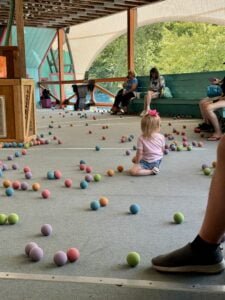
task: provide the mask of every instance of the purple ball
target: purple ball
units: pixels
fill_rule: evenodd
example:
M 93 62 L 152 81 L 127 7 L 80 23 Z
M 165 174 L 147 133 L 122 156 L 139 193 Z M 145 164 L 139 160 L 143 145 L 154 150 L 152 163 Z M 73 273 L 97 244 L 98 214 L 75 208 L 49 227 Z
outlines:
M 30 172 L 26 172 L 25 175 L 26 180 L 27 179 L 31 179 L 32 177 L 32 173 Z
M 94 181 L 93 180 L 93 176 L 91 174 L 87 174 L 85 177 L 85 181 L 90 182 Z
M 197 143 L 198 145 L 197 141 L 192 141 L 192 146 L 197 147 Z
M 169 154 L 169 150 L 168 149 L 164 149 L 164 155 L 168 155 Z
M 22 182 L 21 185 L 21 189 L 23 190 L 27 190 L 28 188 L 28 183 L 24 182 Z
M 29 255 L 29 254 L 32 248 L 34 247 L 38 247 L 38 246 L 35 242 L 31 242 L 27 244 L 25 248 L 25 252 L 28 257 Z
M 43 254 L 44 254 L 42 249 L 39 247 L 33 247 L 30 251 L 29 256 L 31 259 L 31 260 L 36 262 L 41 260 L 43 258 Z
M 131 153 L 131 151 L 130 150 L 126 150 L 126 154 L 128 157 Z
M 2 164 L 2 169 L 3 171 L 7 171 L 8 169 L 8 168 L 7 164 Z
M 59 252 L 56 252 L 53 259 L 56 265 L 58 266 L 62 266 L 66 264 L 68 259 L 67 256 L 67 254 L 66 253 L 62 251 L 57 251 Z
M 16 163 L 12 165 L 12 169 L 15 170 L 17 170 L 19 168 L 18 163 L 17 165 Z
M 203 170 L 207 168 L 208 168 L 210 167 L 206 164 L 202 164 L 202 170 Z
M 13 160 L 13 155 L 10 155 L 6 158 L 10 161 Z
M 44 224 L 41 228 L 41 233 L 45 236 L 47 236 L 51 235 L 52 231 L 52 226 L 49 224 Z

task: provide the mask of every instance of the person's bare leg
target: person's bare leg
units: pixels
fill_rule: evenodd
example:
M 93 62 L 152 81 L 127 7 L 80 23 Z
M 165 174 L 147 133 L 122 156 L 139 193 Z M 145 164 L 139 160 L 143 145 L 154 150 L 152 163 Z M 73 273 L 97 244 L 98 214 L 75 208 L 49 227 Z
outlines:
M 222 100 L 215 103 L 212 103 L 207 106 L 206 111 L 207 117 L 210 122 L 212 125 L 214 129 L 214 132 L 213 137 L 218 137 L 218 138 L 222 136 L 222 132 L 220 126 L 217 116 L 214 111 L 220 108 L 221 108 L 225 107 L 225 100 Z
M 220 243 L 221 239 L 222 239 L 225 232 L 225 186 L 224 182 L 225 174 L 225 137 L 224 135 L 219 144 L 217 152 L 217 163 L 214 175 L 212 180 L 208 199 L 208 203 L 203 223 L 199 233 L 200 237 L 204 240 L 210 243 L 216 243 L 214 244 Z
M 139 166 L 141 165 L 135 164 L 134 164 L 132 168 L 129 171 L 130 175 L 135 176 L 145 176 L 154 174 L 155 173 L 151 170 L 143 169 Z
M 201 100 L 200 99 L 199 106 L 201 113 L 201 115 L 203 119 L 203 121 L 207 123 L 208 122 L 207 117 L 206 110 L 207 104 L 211 103 L 208 101 L 210 101 L 208 97 L 206 98 L 205 98 Z
M 152 91 L 148 91 L 146 101 L 146 110 L 145 108 L 146 111 L 151 109 L 150 108 L 151 101 L 153 97 L 154 92 Z

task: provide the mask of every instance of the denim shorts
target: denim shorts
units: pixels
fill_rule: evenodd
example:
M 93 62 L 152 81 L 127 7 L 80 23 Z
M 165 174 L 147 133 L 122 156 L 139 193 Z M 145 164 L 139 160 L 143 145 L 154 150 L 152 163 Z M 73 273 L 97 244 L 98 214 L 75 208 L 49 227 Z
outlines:
M 139 163 L 142 169 L 151 170 L 155 167 L 159 168 L 160 162 L 161 164 L 161 159 L 153 162 L 148 162 L 143 160 L 139 161 L 141 162 Z

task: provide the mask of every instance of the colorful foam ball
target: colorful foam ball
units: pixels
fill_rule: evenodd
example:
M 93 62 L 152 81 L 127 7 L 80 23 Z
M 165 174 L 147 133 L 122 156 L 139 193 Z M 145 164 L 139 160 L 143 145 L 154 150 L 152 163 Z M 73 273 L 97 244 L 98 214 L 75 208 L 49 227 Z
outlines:
M 180 145 L 178 145 L 176 149 L 178 152 L 182 151 L 183 149 L 184 148 Z
M 37 246 L 38 247 L 34 247 L 30 250 L 29 254 L 29 258 L 30 257 L 32 261 L 37 262 L 41 260 L 43 258 L 44 254 L 43 249 Z
M 7 215 L 6 215 L 2 213 L 0 215 L 0 225 L 3 225 L 7 223 Z
M 24 191 L 28 189 L 29 186 L 27 182 L 22 182 L 21 185 L 21 190 L 25 190 Z
M 6 196 L 10 197 L 14 195 L 14 189 L 12 187 L 8 187 L 5 191 Z
M 192 141 L 192 146 L 197 147 L 198 144 L 197 141 Z
M 80 183 L 80 188 L 82 189 L 86 189 L 88 186 L 88 182 L 86 180 L 82 180 Z
M 23 173 L 31 172 L 31 170 L 29 166 L 25 166 L 23 170 L 25 172 Z
M 111 177 L 114 176 L 115 172 L 114 174 L 114 170 L 110 169 L 107 171 L 107 175 Z
M 86 166 L 84 164 L 80 164 L 80 170 L 83 170 L 81 171 L 85 170 Z
M 92 182 L 94 180 L 92 175 L 91 174 L 87 174 L 85 177 L 85 181 L 90 182 Z
M 12 166 L 13 171 L 14 170 L 17 170 L 19 168 L 18 164 L 14 163 Z
M 13 225 L 18 223 L 19 221 L 19 216 L 15 213 L 11 213 L 8 217 L 7 219 L 9 224 Z
M 99 200 L 100 205 L 103 207 L 107 206 L 109 202 L 108 198 L 104 197 L 101 197 Z
M 71 187 L 73 182 L 72 181 L 71 179 L 66 179 L 64 182 L 65 187 L 70 188 Z
M 198 142 L 198 147 L 203 147 L 204 146 L 203 142 Z
M 42 225 L 41 229 L 41 233 L 45 236 L 47 236 L 51 235 L 52 231 L 52 226 L 49 224 L 46 224 Z
M 203 171 L 205 168 L 209 168 L 210 167 L 206 164 L 202 164 L 201 168 L 202 168 Z
M 57 170 L 55 172 L 54 170 L 54 175 L 55 179 L 59 179 L 63 176 L 62 175 L 61 171 Z
M 96 146 L 95 149 L 96 151 L 100 151 L 100 146 Z
M 66 264 L 68 260 L 67 255 L 66 253 L 62 251 L 57 251 L 59 252 L 56 252 L 53 258 L 54 263 L 58 266 L 62 266 Z
M 188 151 L 192 151 L 192 146 L 190 145 L 188 145 L 187 148 Z
M 90 208 L 93 210 L 98 210 L 100 208 L 100 204 L 99 201 L 92 201 L 90 204 Z
M 16 190 L 20 189 L 21 185 L 22 184 L 18 181 L 14 181 L 12 184 L 13 189 Z
M 94 177 L 94 181 L 97 182 L 101 181 L 101 177 L 102 178 L 100 174 L 95 174 Z
M 4 180 L 3 183 L 3 187 L 6 188 L 11 187 L 12 186 L 12 182 L 9 180 Z
M 47 179 L 51 180 L 55 179 L 55 176 L 54 171 L 48 171 L 47 174 Z
M 33 242 L 28 243 L 25 247 L 25 252 L 27 256 L 29 256 L 31 249 L 35 247 L 38 247 L 37 243 Z
M 26 172 L 25 174 L 25 178 L 29 180 L 32 178 L 32 173 L 30 172 Z
M 0 168 L 0 177 L 2 177 L 3 176 L 3 172 Z
M 48 199 L 49 198 L 51 194 L 49 190 L 48 189 L 44 189 L 46 190 L 43 190 L 41 194 L 43 199 Z
M 183 213 L 179 212 L 176 212 L 173 217 L 173 219 L 176 224 L 180 224 L 183 223 L 184 219 L 184 217 Z
M 128 156 L 132 153 L 131 152 L 130 150 L 126 150 L 125 154 Z
M 78 249 L 76 248 L 69 248 L 67 251 L 67 257 L 70 262 L 74 262 L 78 260 L 80 256 L 80 253 Z
M 9 155 L 7 158 L 7 160 L 11 161 L 12 159 L 13 161 L 13 155 Z
M 117 168 L 118 173 L 119 172 L 123 172 L 124 168 L 123 166 L 119 165 Z
M 140 210 L 140 206 L 137 204 L 132 204 L 129 209 L 130 209 L 131 214 L 137 214 Z
M 41 187 L 39 183 L 33 183 L 32 185 L 32 189 L 33 191 L 37 191 L 40 190 Z
M 137 148 L 134 144 L 133 149 L 135 152 L 137 149 Z
M 58 140 L 58 144 L 62 144 L 62 141 L 60 140 Z
M 203 171 L 204 175 L 208 176 L 211 175 L 211 171 L 212 172 L 210 168 L 204 168 Z
M 80 165 L 85 165 L 87 163 L 83 160 L 80 160 Z
M 92 167 L 90 166 L 86 166 L 85 170 L 87 174 L 88 173 L 91 173 L 92 171 Z
M 215 161 L 212 162 L 212 167 L 215 168 L 216 168 L 217 162 Z
M 140 262 L 140 255 L 136 252 L 131 252 L 129 253 L 128 254 L 126 260 L 129 266 L 134 267 L 136 267 Z
M 9 168 L 7 164 L 2 164 L 2 171 L 7 171 Z
M 24 149 L 21 151 L 22 155 L 27 155 L 27 151 L 28 150 Z

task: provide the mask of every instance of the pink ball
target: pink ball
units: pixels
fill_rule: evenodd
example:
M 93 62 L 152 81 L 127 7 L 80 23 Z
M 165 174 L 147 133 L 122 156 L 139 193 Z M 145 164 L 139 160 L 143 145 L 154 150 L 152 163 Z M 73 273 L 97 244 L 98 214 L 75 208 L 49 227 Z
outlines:
M 25 166 L 23 170 L 25 172 L 23 173 L 31 172 L 31 170 L 29 166 Z
M 86 166 L 86 170 L 85 168 L 86 172 L 87 173 L 91 173 L 92 171 L 92 167 L 90 166 Z
M 21 185 L 21 189 L 23 190 L 27 190 L 29 186 L 28 187 L 28 183 L 24 182 L 22 182 Z
M 56 252 L 53 259 L 54 261 L 57 266 L 62 266 L 66 264 L 68 259 L 67 260 L 67 256 L 66 253 L 62 251 L 57 251 L 59 252 Z
M 48 189 L 46 189 L 42 191 L 42 197 L 45 199 L 49 198 L 51 193 L 50 192 Z
M 25 149 L 23 149 L 21 153 L 23 154 L 21 155 L 26 155 L 27 154 L 27 150 Z
M 80 170 L 85 170 L 86 166 L 84 164 L 80 164 Z
M 12 184 L 13 189 L 17 190 L 20 189 L 21 185 L 19 181 L 14 181 Z
M 51 235 L 52 231 L 52 226 L 49 224 L 44 224 L 41 228 L 41 233 L 45 236 L 47 236 Z
M 58 144 L 62 144 L 62 141 L 60 140 L 58 140 Z
M 78 249 L 76 248 L 69 248 L 67 251 L 67 257 L 70 262 L 74 262 L 79 259 L 80 255 L 80 253 Z
M 38 246 L 35 242 L 31 242 L 27 244 L 25 248 L 25 252 L 28 257 L 30 253 L 30 252 L 33 247 L 38 247 Z
M 70 179 L 66 179 L 64 183 L 65 186 L 69 188 L 72 186 L 72 180 Z
M 29 254 L 29 258 L 30 256 L 31 260 L 36 262 L 41 260 L 43 258 L 43 254 L 44 254 L 42 249 L 41 248 L 37 246 L 38 247 L 34 247 L 30 250 Z
M 31 179 L 32 177 L 32 173 L 30 172 L 26 172 L 25 175 L 26 180 L 27 179 Z
M 204 146 L 203 142 L 198 142 L 198 147 L 203 147 Z
M 60 179 L 62 176 L 62 175 L 61 171 L 57 170 L 55 172 L 54 170 L 54 175 L 56 179 Z
M 93 180 L 93 176 L 90 174 L 88 174 L 85 176 L 85 180 L 88 182 L 92 182 Z

